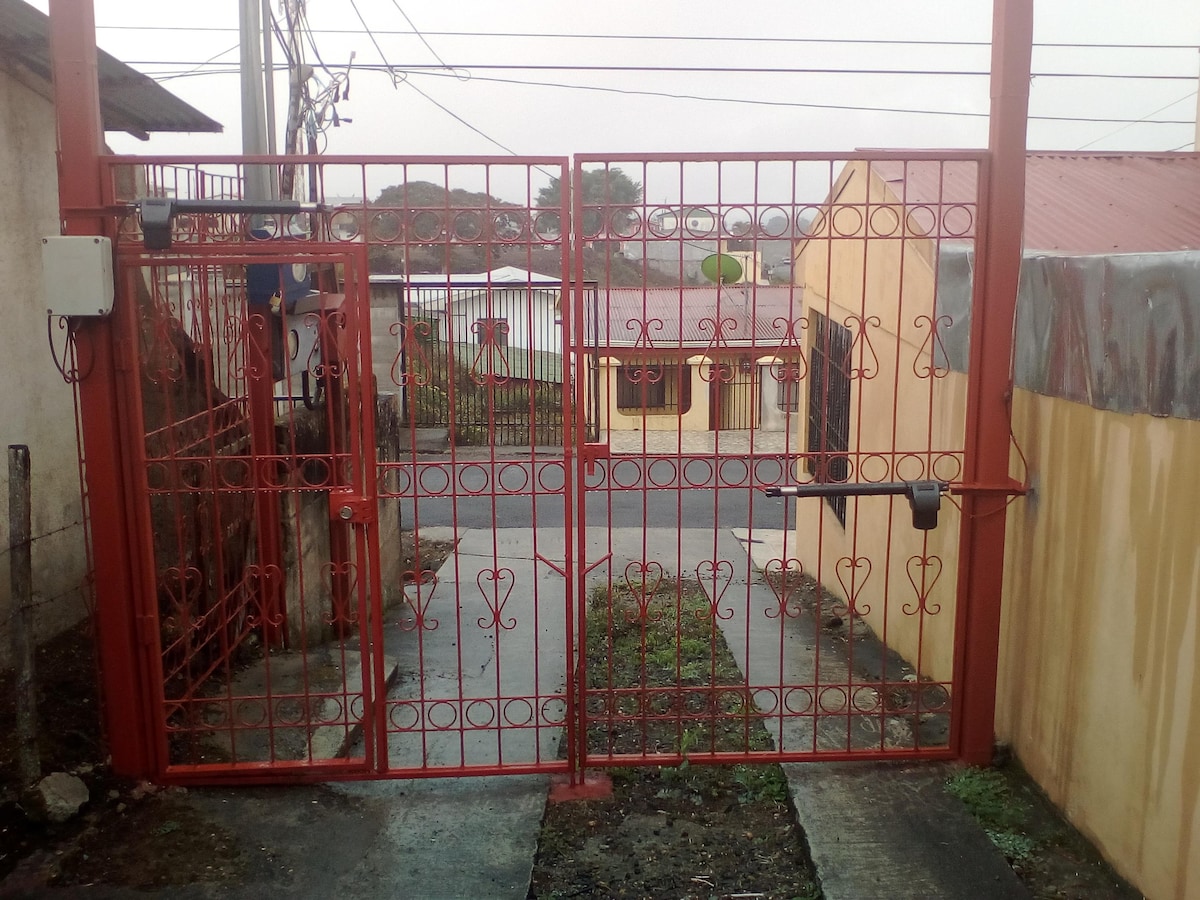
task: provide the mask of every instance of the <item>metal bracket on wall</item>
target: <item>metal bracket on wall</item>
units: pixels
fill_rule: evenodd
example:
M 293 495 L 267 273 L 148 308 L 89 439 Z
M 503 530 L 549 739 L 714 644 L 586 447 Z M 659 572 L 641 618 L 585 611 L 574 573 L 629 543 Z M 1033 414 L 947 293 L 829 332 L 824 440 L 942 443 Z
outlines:
M 766 487 L 763 492 L 769 497 L 818 497 L 901 495 L 908 497 L 913 519 L 913 527 L 922 530 L 931 530 L 937 527 L 941 494 L 949 490 L 949 482 L 927 481 L 834 484 L 825 483 Z

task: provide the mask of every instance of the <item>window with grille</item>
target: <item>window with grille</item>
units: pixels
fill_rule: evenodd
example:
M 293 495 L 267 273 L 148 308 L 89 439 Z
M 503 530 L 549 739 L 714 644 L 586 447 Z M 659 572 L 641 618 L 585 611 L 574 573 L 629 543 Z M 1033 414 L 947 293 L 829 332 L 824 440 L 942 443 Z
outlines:
M 801 392 L 800 368 L 797 363 L 780 365 L 776 370 L 777 388 L 776 406 L 782 412 L 799 412 Z
M 665 371 L 662 365 L 642 364 L 618 367 L 617 376 L 617 409 L 626 410 L 659 409 L 667 406 L 667 376 L 675 373 Z
M 830 320 L 814 310 L 811 314 L 811 339 L 809 363 L 808 442 L 808 468 L 817 483 L 840 483 L 849 480 L 849 457 L 845 455 L 849 447 L 851 346 L 853 338 L 849 329 Z M 826 501 L 844 527 L 846 518 L 846 497 L 827 497 Z

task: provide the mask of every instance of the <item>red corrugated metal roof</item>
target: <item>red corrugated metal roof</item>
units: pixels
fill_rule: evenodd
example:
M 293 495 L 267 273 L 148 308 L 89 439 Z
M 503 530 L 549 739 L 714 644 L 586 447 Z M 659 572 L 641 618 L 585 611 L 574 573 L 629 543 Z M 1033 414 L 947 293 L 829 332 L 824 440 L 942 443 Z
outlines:
M 621 288 L 599 289 L 598 296 L 600 319 L 599 346 L 623 347 L 636 346 L 658 349 L 685 348 L 702 350 L 715 342 L 716 322 L 721 321 L 721 342 L 733 346 L 775 347 L 788 342 L 789 324 L 795 340 L 799 341 L 799 329 L 796 325 L 802 314 L 802 293 L 800 287 L 736 285 L 669 288 Z
M 1025 249 L 1088 255 L 1119 253 L 1163 252 L 1200 249 L 1200 153 L 1132 154 L 1032 153 L 1027 157 L 1026 184 Z M 972 203 L 975 196 L 975 173 L 973 165 L 917 161 L 872 163 L 872 167 L 908 205 Z

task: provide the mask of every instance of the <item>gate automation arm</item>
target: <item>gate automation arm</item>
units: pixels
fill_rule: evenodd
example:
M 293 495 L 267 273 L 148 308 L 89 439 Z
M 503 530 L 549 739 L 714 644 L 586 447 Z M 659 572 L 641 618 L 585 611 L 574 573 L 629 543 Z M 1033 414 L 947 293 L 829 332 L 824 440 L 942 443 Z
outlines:
M 767 497 L 814 497 L 900 495 L 907 496 L 912 512 L 914 529 L 929 530 L 937 528 L 941 494 L 949 490 L 949 483 L 938 481 L 827 484 L 810 484 L 768 487 L 763 490 Z
M 137 201 L 146 250 L 169 250 L 172 244 L 171 235 L 171 221 L 175 215 L 180 213 L 235 214 L 290 214 L 323 212 L 325 208 L 322 204 L 300 201 L 278 200 L 200 199 L 142 198 Z

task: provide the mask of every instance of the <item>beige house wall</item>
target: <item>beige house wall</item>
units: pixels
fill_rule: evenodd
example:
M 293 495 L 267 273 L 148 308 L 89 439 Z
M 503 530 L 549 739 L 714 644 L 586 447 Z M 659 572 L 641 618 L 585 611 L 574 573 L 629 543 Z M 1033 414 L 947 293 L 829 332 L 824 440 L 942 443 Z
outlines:
M 935 276 L 928 240 L 904 237 L 892 193 L 860 163 L 850 163 L 834 189 L 835 203 L 821 230 L 803 244 L 792 271 L 803 286 L 807 319 L 806 348 L 811 340 L 813 311 L 856 334 L 851 354 L 850 482 L 960 479 L 966 397 L 966 376 L 935 367 L 931 337 Z M 805 570 L 833 592 L 851 600 L 876 633 L 925 676 L 948 681 L 952 675 L 959 518 L 956 506 L 944 498 L 936 530 L 914 530 L 908 500 L 902 497 L 848 498 L 844 527 L 823 499 L 798 500 L 796 553 Z M 807 448 L 806 415 L 800 414 L 797 447 Z M 804 380 L 811 389 L 812 373 Z
M 1197 475 L 1200 471 L 1200 422 L 1115 413 L 1018 390 L 1014 402 L 1014 432 L 1028 460 L 1031 494 L 1014 502 L 1008 513 L 997 729 L 1050 797 L 1099 847 L 1118 870 L 1150 898 L 1200 898 L 1200 546 L 1197 542 Z
M 0 284 L 4 285 L 3 324 L 0 328 L 0 352 L 5 374 L 5 389 L 0 395 L 0 442 L 6 454 L 0 469 L 0 667 L 8 664 L 12 607 L 10 591 L 7 445 L 24 443 L 30 447 L 32 478 L 33 583 L 37 636 L 40 641 L 78 621 L 86 613 L 80 589 L 86 574 L 72 391 L 54 365 L 48 343 L 41 265 L 41 237 L 59 233 L 54 109 L 50 103 L 0 70 L 0 195 L 5 201 L 4 231 L 0 244 Z

